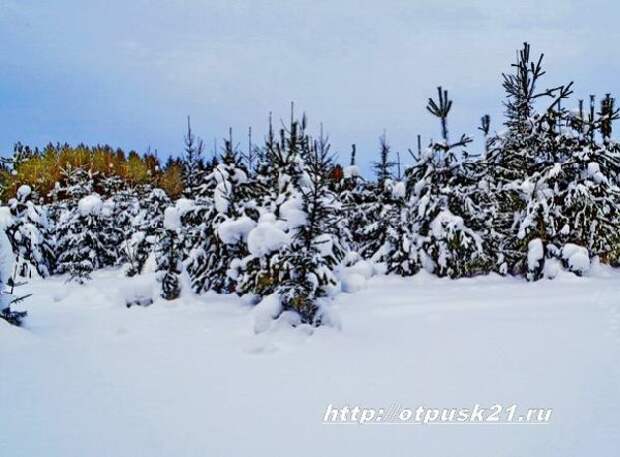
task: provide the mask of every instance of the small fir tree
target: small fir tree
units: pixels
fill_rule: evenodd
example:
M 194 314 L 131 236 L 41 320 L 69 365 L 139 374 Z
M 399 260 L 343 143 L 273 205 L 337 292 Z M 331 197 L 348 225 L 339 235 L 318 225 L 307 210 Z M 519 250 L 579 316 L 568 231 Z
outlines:
M 91 273 L 95 270 L 109 266 L 114 265 L 117 255 L 116 249 L 112 247 L 113 241 L 117 235 L 112 221 L 105 215 L 103 202 L 98 194 L 92 194 L 81 199 L 75 209 L 66 211 L 62 217 L 57 235 L 58 239 L 57 247 L 58 273 L 62 274 L 69 273 L 68 281 L 75 281 L 82 284 L 90 278 Z
M 278 290 L 284 310 L 292 310 L 299 314 L 302 322 L 317 325 L 321 324 L 324 318 L 321 308 L 323 302 L 329 295 L 329 289 L 336 284 L 334 270 L 343 258 L 344 250 L 341 241 L 338 236 L 336 195 L 329 189 L 329 175 L 332 165 L 328 147 L 317 142 L 305 141 L 302 153 L 305 159 L 308 180 L 301 185 L 298 190 L 301 197 L 301 210 L 305 216 L 292 235 L 292 241 L 282 252 L 279 268 L 282 279 Z
M 165 209 L 171 205 L 170 199 L 162 189 L 156 188 L 151 191 L 147 198 L 140 202 L 140 210 L 133 220 L 131 226 L 133 232 L 125 247 L 125 255 L 129 262 L 129 267 L 126 274 L 130 277 L 143 272 L 145 264 L 148 258 L 154 251 L 157 244 L 157 240 L 163 229 L 164 213 Z
M 29 278 L 34 274 L 44 278 L 50 276 L 54 270 L 55 262 L 53 233 L 47 219 L 46 208 L 35 204 L 32 200 L 32 190 L 28 185 L 22 185 L 17 192 L 17 196 L 8 202 L 12 218 L 6 230 L 14 252 L 16 256 L 16 273 L 18 277 Z
M 173 300 L 179 298 L 181 290 L 180 276 L 183 270 L 181 243 L 179 232 L 180 232 L 180 217 L 178 209 L 174 207 L 168 207 L 164 213 L 163 232 L 161 233 L 156 252 L 157 272 L 157 277 L 161 285 L 161 297 L 167 300 Z

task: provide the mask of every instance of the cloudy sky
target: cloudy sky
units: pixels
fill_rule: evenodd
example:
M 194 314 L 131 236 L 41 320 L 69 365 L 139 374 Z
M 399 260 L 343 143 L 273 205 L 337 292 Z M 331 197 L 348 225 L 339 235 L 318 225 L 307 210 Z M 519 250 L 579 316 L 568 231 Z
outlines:
M 403 0 L 364 1 L 336 0 L 238 0 L 0 0 L 0 152 L 8 154 L 16 140 L 35 145 L 58 141 L 104 143 L 144 151 L 151 145 L 163 157 L 181 151 L 185 117 L 190 113 L 195 130 L 209 145 L 232 127 L 237 140 L 245 147 L 248 125 L 262 136 L 271 110 L 275 119 L 288 118 L 289 102 L 294 100 L 298 109 L 306 111 L 314 131 L 322 121 L 343 161 L 347 159 L 350 143 L 357 143 L 363 162 L 374 160 L 378 137 L 385 128 L 394 150 L 406 151 L 420 132 L 425 138 L 438 135 L 438 125 L 423 108 L 439 83 L 449 90 L 454 103 L 450 124 L 453 137 L 464 131 L 475 135 L 480 115 L 490 112 L 496 128 L 501 128 L 501 71 L 507 71 L 522 41 L 531 41 L 535 52 L 545 51 L 548 72 L 545 82 L 549 86 L 575 80 L 577 97 L 618 90 L 619 53 L 618 6 L 600 1 Z

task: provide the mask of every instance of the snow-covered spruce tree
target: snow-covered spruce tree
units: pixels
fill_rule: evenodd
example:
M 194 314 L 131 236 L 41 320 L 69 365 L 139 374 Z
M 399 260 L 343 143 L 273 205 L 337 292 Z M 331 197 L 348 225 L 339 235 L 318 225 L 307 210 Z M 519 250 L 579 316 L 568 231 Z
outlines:
M 274 133 L 270 119 L 269 131 L 264 149 L 260 155 L 257 167 L 256 186 L 259 193 L 259 205 L 270 210 L 278 217 L 280 216 L 280 208 L 296 191 L 304 173 L 303 152 L 307 147 L 307 142 L 311 140 L 306 133 L 307 123 L 305 114 L 300 121 L 291 119 L 290 126 L 280 129 L 278 139 Z
M 67 167 L 61 170 L 61 175 L 63 183 L 60 187 L 63 199 L 68 201 L 68 204 L 72 206 L 77 204 L 79 200 L 93 193 L 96 174 L 90 171 L 80 167 L 73 167 L 69 164 Z
M 544 276 L 553 277 L 561 264 L 581 275 L 589 266 L 589 258 L 599 256 L 604 261 L 614 263 L 617 258 L 617 215 L 618 193 L 616 177 L 618 173 L 618 148 L 609 138 L 612 122 L 617 117 L 611 97 L 604 99 L 599 115 L 595 115 L 594 102 L 591 98 L 590 114 L 584 113 L 582 102 L 578 114 L 570 114 L 560 105 L 571 93 L 572 83 L 539 92 L 537 86 L 542 75 L 542 54 L 536 62 L 530 61 L 530 48 L 526 43 L 518 58 L 514 73 L 504 76 L 504 86 L 508 94 L 507 109 L 507 132 L 494 138 L 488 156 L 488 174 L 496 206 L 493 224 L 500 236 L 497 245 L 502 256 L 498 265 L 499 271 L 524 275 L 530 280 L 537 280 Z M 549 105 L 541 112 L 536 111 L 534 101 L 549 98 Z M 597 142 L 597 131 L 601 131 L 603 142 Z
M 372 194 L 367 188 L 367 184 L 361 176 L 361 172 L 355 161 L 356 149 L 355 145 L 352 145 L 352 151 L 349 165 L 342 169 L 342 177 L 333 183 L 333 188 L 340 203 L 342 216 L 339 220 L 340 234 L 341 239 L 346 242 L 348 249 L 352 252 L 359 253 L 365 240 L 364 233 L 368 222 L 366 218 L 365 206 L 375 201 Z
M 164 213 L 163 230 L 161 233 L 156 251 L 157 275 L 158 282 L 161 282 L 161 297 L 167 300 L 173 300 L 179 297 L 181 292 L 180 276 L 183 270 L 181 242 L 179 234 L 181 227 L 181 222 L 178 208 L 174 207 L 167 207 Z
M 372 164 L 376 175 L 376 182 L 365 184 L 363 191 L 363 201 L 360 207 L 359 223 L 360 228 L 356 235 L 359 252 L 363 258 L 384 263 L 387 259 L 385 249 L 389 228 L 401 223 L 395 219 L 394 200 L 392 174 L 394 162 L 390 160 L 390 147 L 385 136 L 383 134 L 380 138 L 380 160 Z
M 388 272 L 408 276 L 416 273 L 419 269 L 417 254 L 413 245 L 414 236 L 411 232 L 411 225 L 408 220 L 405 182 L 393 178 L 392 168 L 398 163 L 389 159 L 390 148 L 384 134 L 380 139 L 380 160 L 373 164 L 378 181 L 363 186 L 357 197 L 360 202 L 355 224 L 351 227 L 358 240 L 356 244 L 362 257 L 385 265 Z
M 390 160 L 390 155 L 391 149 L 387 141 L 385 132 L 380 138 L 380 157 L 379 161 L 373 163 L 373 168 L 376 174 L 378 184 L 380 185 L 387 179 L 391 179 L 393 175 L 392 171 L 397 162 Z
M 341 241 L 338 236 L 337 220 L 338 216 L 336 195 L 329 189 L 329 176 L 332 166 L 328 147 L 318 142 L 304 141 L 301 153 L 305 163 L 306 179 L 300 181 L 298 191 L 301 198 L 301 210 L 305 216 L 304 220 L 293 230 L 291 243 L 284 248 L 281 254 L 279 268 L 281 279 L 278 291 L 283 309 L 298 312 L 301 322 L 319 326 L 323 321 L 324 317 L 321 309 L 324 299 L 329 296 L 329 289 L 336 284 L 334 269 L 342 259 L 344 251 Z
M 99 191 L 100 189 L 100 195 L 103 197 L 112 197 L 126 188 L 126 184 L 122 178 L 118 175 L 112 174 L 113 175 L 106 176 L 99 180 L 98 185 L 96 186 Z
M 113 221 L 106 217 L 104 213 L 104 205 L 99 195 L 94 193 L 81 199 L 74 210 L 68 210 L 62 215 L 57 234 L 57 272 L 61 274 L 66 273 L 70 274 L 68 280 L 83 284 L 94 270 L 113 265 L 116 260 L 117 252 L 113 245 L 113 241 L 117 236 Z
M 140 210 L 140 202 L 137 196 L 137 192 L 132 188 L 126 187 L 117 191 L 108 199 L 104 203 L 105 216 L 109 218 L 113 223 L 114 229 L 110 238 L 110 249 L 117 252 L 115 264 L 122 264 L 131 261 L 127 255 L 129 244 L 135 231 L 134 220 L 137 216 Z
M 218 155 L 214 150 L 212 159 L 204 167 L 200 174 L 197 173 L 193 191 L 183 193 L 188 196 L 183 205 L 184 209 L 180 215 L 182 223 L 182 249 L 184 262 L 186 263 L 190 279 L 201 275 L 198 270 L 202 270 L 205 266 L 200 264 L 200 259 L 204 259 L 203 250 L 205 239 L 207 239 L 211 230 L 210 224 L 217 213 L 214 202 L 214 195 L 218 182 L 214 170 L 219 165 Z M 202 291 L 203 287 L 196 282 L 192 287 L 198 292 Z
M 50 231 L 55 235 L 62 213 L 67 209 L 68 203 L 62 198 L 62 188 L 59 182 L 55 182 L 55 185 L 47 195 L 48 201 L 46 205 L 46 210 Z
M 488 257 L 485 247 L 485 237 L 483 231 L 486 210 L 478 205 L 473 195 L 476 191 L 475 180 L 468 172 L 466 147 L 472 140 L 464 134 L 456 143 L 450 143 L 448 135 L 447 118 L 452 105 L 447 92 L 438 87 L 438 101 L 429 98 L 427 110 L 441 121 L 441 141 L 431 142 L 430 146 L 420 157 L 416 157 L 417 163 L 406 171 L 406 191 L 408 199 L 408 220 L 410 225 L 409 232 L 414 239 L 406 245 L 416 252 L 410 252 L 408 258 L 436 275 L 454 278 L 476 275 L 487 271 Z M 460 150 L 460 159 L 455 153 Z
M 182 248 L 184 261 L 188 263 L 188 271 L 190 278 L 193 276 L 191 263 L 193 262 L 190 257 L 200 255 L 199 249 L 202 249 L 203 240 L 205 239 L 205 230 L 217 213 L 215 208 L 214 199 L 214 192 L 218 183 L 213 172 L 217 164 L 215 160 L 205 171 L 201 176 L 199 185 L 195 193 L 191 199 L 186 199 L 184 204 L 185 210 L 180 213 L 182 224 L 182 235 L 183 243 Z
M 33 273 L 43 278 L 48 277 L 54 270 L 55 265 L 54 246 L 54 239 L 52 231 L 47 219 L 46 210 L 44 206 L 35 205 L 31 199 L 32 191 L 28 185 L 21 185 L 15 198 L 9 200 L 8 205 L 12 217 L 11 223 L 7 226 L 6 231 L 16 257 L 16 275 L 25 278 L 31 278 Z
M 555 162 L 548 164 L 527 178 L 521 192 L 526 204 L 519 222 L 516 239 L 527 241 L 527 278 L 535 281 L 543 276 L 554 277 L 560 264 L 579 275 L 588 271 L 591 258 L 598 256 L 603 262 L 617 264 L 620 253 L 620 235 L 617 230 L 620 223 L 620 190 L 617 179 L 620 172 L 620 149 L 617 144 L 609 139 L 612 121 L 618 118 L 618 111 L 614 109 L 612 100 L 609 96 L 603 100 L 600 113 L 595 114 L 594 100 L 591 101 L 590 113 L 585 120 L 588 126 L 579 126 L 579 119 L 570 119 L 566 112 L 557 109 L 539 122 L 539 128 L 553 129 L 555 124 L 552 120 L 560 119 L 564 125 L 578 126 L 577 134 L 564 126 L 558 133 L 541 132 L 552 139 L 556 152 Z M 599 130 L 602 141 L 597 141 L 595 134 Z
M 529 242 L 537 237 L 533 232 L 527 239 L 519 237 L 519 228 L 529 196 L 532 184 L 529 178 L 544 168 L 546 164 L 553 164 L 557 161 L 554 155 L 555 145 L 551 144 L 551 148 L 544 147 L 546 133 L 551 130 L 540 128 L 541 117 L 535 110 L 534 104 L 537 99 L 551 98 L 553 107 L 566 90 L 561 87 L 539 91 L 540 78 L 545 74 L 542 68 L 542 53 L 536 61 L 530 61 L 530 45 L 524 42 L 524 48 L 520 50 L 512 73 L 503 75 L 503 86 L 507 94 L 505 123 L 507 131 L 490 139 L 485 163 L 487 171 L 486 180 L 489 184 L 489 194 L 493 199 L 494 212 L 491 222 L 497 236 L 492 241 L 497 254 L 496 268 L 499 273 L 527 274 L 528 266 L 527 256 Z M 538 272 L 529 276 L 540 276 Z
M 57 241 L 59 233 L 67 233 L 68 227 L 63 226 L 72 220 L 67 214 L 76 212 L 78 203 L 80 199 L 93 193 L 95 174 L 80 167 L 74 167 L 69 164 L 60 170 L 61 174 L 61 179 L 55 183 L 54 188 L 49 192 L 48 197 L 51 200 L 47 207 L 48 219 L 50 229 L 56 236 Z M 55 258 L 59 258 L 58 244 L 56 244 Z
M 385 225 L 386 230 L 383 244 L 371 259 L 385 263 L 387 272 L 405 276 L 410 276 L 418 272 L 420 268 L 420 264 L 416 247 L 417 234 L 412 231 L 412 225 L 409 220 L 410 214 L 406 197 L 406 182 L 388 180 L 384 182 L 385 193 L 389 194 L 389 201 L 379 215 L 387 221 Z
M 249 255 L 239 264 L 237 286 L 237 292 L 241 294 L 251 294 L 260 297 L 274 293 L 280 283 L 281 276 L 279 270 L 281 252 L 284 246 L 290 243 L 290 232 L 304 221 L 305 215 L 301 209 L 301 197 L 299 191 L 302 180 L 307 178 L 304 162 L 302 156 L 307 149 L 310 138 L 306 133 L 306 119 L 304 115 L 300 122 L 292 118 L 289 126 L 280 130 L 277 140 L 271 122 L 266 142 L 259 155 L 256 175 L 251 182 L 255 201 L 260 214 L 257 226 L 248 233 L 247 244 Z
M 0 318 L 13 325 L 20 326 L 27 315 L 27 311 L 16 311 L 11 309 L 11 305 L 26 298 L 28 296 L 15 298 L 12 293 L 13 287 L 14 256 L 12 250 L 11 244 L 5 233 L 0 230 Z M 9 291 L 4 289 L 11 283 Z
M 198 222 L 196 239 L 192 243 L 187 262 L 187 268 L 194 291 L 198 293 L 208 290 L 224 293 L 235 292 L 238 273 L 235 271 L 241 259 L 247 255 L 245 240 L 248 232 L 256 225 L 255 220 L 259 217 L 252 198 L 252 187 L 248 182 L 247 170 L 233 146 L 232 139 L 226 140 L 223 153 L 218 164 L 205 179 L 201 187 L 201 198 L 196 206 L 184 219 L 191 224 Z M 211 199 L 207 198 L 210 193 Z
M 187 198 L 192 199 L 197 195 L 199 187 L 201 183 L 201 176 L 204 170 L 204 165 L 202 157 L 204 146 L 203 141 L 194 135 L 191 128 L 190 118 L 188 115 L 187 124 L 187 132 L 184 138 L 184 155 L 182 160 L 183 172 L 183 177 L 185 188 L 182 194 Z
M 140 210 L 133 220 L 131 225 L 132 233 L 125 246 L 125 256 L 129 262 L 129 267 L 127 271 L 127 276 L 132 276 L 142 273 L 145 264 L 149 256 L 154 252 L 158 237 L 163 232 L 164 210 L 172 204 L 167 194 L 161 189 L 157 188 L 151 191 L 147 198 L 140 202 Z

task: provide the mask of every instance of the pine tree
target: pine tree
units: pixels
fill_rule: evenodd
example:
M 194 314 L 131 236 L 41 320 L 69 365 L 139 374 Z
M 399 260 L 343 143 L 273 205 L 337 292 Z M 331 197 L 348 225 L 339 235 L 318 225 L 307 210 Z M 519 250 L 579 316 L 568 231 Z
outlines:
M 204 145 L 203 141 L 194 135 L 191 128 L 190 118 L 188 115 L 187 124 L 187 132 L 184 139 L 185 149 L 182 163 L 183 167 L 183 178 L 185 186 L 183 193 L 186 198 L 193 198 L 197 193 L 201 181 L 201 177 L 204 167 L 202 159 L 202 153 L 204 149 Z
M 555 156 L 553 163 L 548 163 L 527 178 L 521 188 L 521 194 L 526 206 L 520 215 L 515 239 L 527 244 L 527 259 L 516 265 L 518 272 L 525 272 L 528 279 L 533 280 L 555 275 L 553 264 L 559 262 L 571 271 L 581 275 L 588 270 L 591 257 L 599 256 L 604 262 L 617 264 L 620 253 L 620 236 L 617 230 L 620 219 L 620 191 L 617 178 L 620 174 L 620 149 L 617 144 L 608 138 L 614 120 L 619 117 L 610 96 L 602 100 L 600 112 L 596 116 L 592 98 L 590 112 L 586 119 L 571 119 L 571 114 L 558 109 L 539 124 L 544 130 L 538 134 L 553 144 Z M 560 120 L 565 127 L 556 133 L 553 120 Z M 598 141 L 592 132 L 600 131 L 602 141 Z M 545 266 L 551 258 L 550 268 Z M 577 126 L 577 133 L 571 130 Z
M 399 224 L 395 217 L 393 189 L 394 183 L 391 178 L 394 164 L 389 158 L 390 147 L 384 134 L 380 139 L 380 160 L 372 165 L 376 175 L 376 182 L 365 186 L 363 200 L 360 209 L 359 219 L 360 229 L 355 235 L 358 240 L 359 252 L 363 258 L 372 260 L 376 262 L 387 262 L 385 249 L 391 226 Z
M 304 141 L 302 155 L 305 160 L 308 181 L 300 185 L 298 189 L 301 197 L 301 210 L 305 215 L 303 222 L 298 225 L 292 235 L 292 241 L 282 252 L 279 268 L 282 279 L 278 290 L 284 310 L 291 310 L 300 314 L 301 322 L 320 325 L 324 318 L 321 307 L 325 298 L 329 296 L 329 288 L 336 284 L 334 269 L 343 258 L 344 250 L 341 241 L 338 236 L 336 196 L 329 188 L 329 174 L 332 165 L 328 147 L 318 142 Z
M 488 172 L 489 192 L 494 201 L 494 211 L 491 222 L 495 232 L 493 243 L 498 254 L 497 268 L 499 272 L 524 275 L 532 281 L 543 277 L 545 258 L 557 256 L 562 242 L 557 239 L 556 232 L 562 230 L 552 213 L 562 211 L 559 194 L 561 188 L 568 189 L 575 176 L 565 166 L 582 153 L 584 144 L 593 142 L 595 130 L 579 120 L 579 116 L 571 117 L 561 106 L 561 101 L 570 96 L 572 83 L 539 91 L 540 79 L 545 73 L 542 67 L 543 54 L 535 61 L 530 61 L 530 47 L 526 42 L 519 55 L 512 74 L 504 75 L 504 88 L 507 94 L 506 108 L 508 132 L 492 138 L 486 164 Z M 538 112 L 534 102 L 546 99 L 551 101 L 544 111 Z M 572 133 L 576 125 L 578 134 Z
M 117 253 L 115 248 L 111 247 L 116 234 L 112 221 L 105 217 L 103 202 L 98 194 L 92 194 L 81 199 L 75 209 L 66 211 L 62 216 L 57 235 L 58 239 L 57 247 L 58 273 L 69 273 L 69 280 L 83 284 L 94 270 L 113 265 L 116 259 Z
M 251 181 L 249 186 L 253 191 L 253 199 L 261 214 L 257 221 L 257 226 L 248 233 L 247 246 L 249 255 L 236 265 L 237 292 L 241 294 L 251 294 L 260 297 L 275 293 L 281 281 L 280 262 L 283 248 L 290 243 L 291 233 L 305 216 L 300 209 L 301 197 L 298 190 L 303 180 L 307 177 L 302 156 L 307 152 L 310 139 L 306 132 L 306 115 L 298 122 L 291 113 L 291 120 L 289 126 L 280 130 L 277 138 L 270 119 L 268 135 L 259 156 L 256 174 Z
M 137 274 L 141 274 L 148 258 L 154 251 L 157 244 L 157 240 L 163 229 L 164 213 L 165 209 L 171 205 L 171 201 L 162 189 L 156 188 L 151 191 L 147 198 L 140 202 L 140 210 L 133 220 L 131 226 L 132 230 L 132 234 L 125 246 L 125 255 L 128 260 L 130 265 L 127 271 L 127 275 L 131 277 Z
M 235 291 L 238 274 L 233 267 L 248 254 L 245 244 L 245 238 L 250 229 L 254 227 L 258 218 L 258 213 L 255 208 L 246 208 L 245 204 L 251 201 L 252 188 L 248 181 L 247 171 L 234 147 L 231 138 L 225 142 L 224 150 L 218 165 L 214 169 L 204 180 L 200 194 L 204 196 L 212 195 L 212 200 L 201 198 L 198 204 L 184 220 L 188 222 L 198 221 L 196 234 L 189 252 L 188 270 L 194 291 L 198 293 L 208 290 L 213 290 L 219 293 Z
M 303 166 L 303 150 L 307 149 L 308 135 L 306 134 L 307 120 L 304 114 L 300 121 L 294 120 L 292 115 L 289 127 L 280 129 L 278 139 L 275 135 L 270 121 L 269 131 L 264 149 L 261 155 L 258 167 L 256 184 L 259 192 L 259 203 L 264 207 L 269 208 L 278 218 L 280 214 L 279 208 L 295 192 L 304 173 Z
M 23 185 L 18 190 L 16 198 L 9 200 L 8 205 L 12 216 L 12 220 L 6 231 L 16 257 L 16 275 L 25 278 L 30 278 L 34 274 L 46 279 L 54 270 L 55 265 L 54 244 L 53 234 L 48 222 L 45 208 L 35 204 L 31 201 L 32 191 L 29 186 Z
M 487 254 L 485 247 L 485 237 L 482 232 L 485 212 L 471 195 L 476 192 L 474 179 L 468 175 L 466 147 L 472 140 L 464 134 L 456 143 L 450 143 L 448 133 L 447 120 L 452 104 L 447 92 L 438 87 L 438 100 L 429 99 L 427 110 L 441 121 L 441 141 L 432 142 L 428 150 L 420 157 L 416 157 L 417 163 L 406 172 L 410 227 L 409 233 L 417 238 L 409 244 L 418 252 L 409 254 L 409 258 L 418 260 L 420 266 L 439 276 L 459 277 L 470 276 L 486 272 Z M 461 160 L 455 153 L 460 149 Z
M 129 188 L 123 188 L 116 192 L 104 203 L 104 207 L 107 211 L 106 216 L 113 221 L 113 228 L 110 239 L 110 249 L 116 251 L 116 259 L 114 263 L 117 265 L 132 261 L 127 257 L 129 244 L 135 232 L 133 224 L 140 210 L 140 204 L 135 189 Z
M 12 249 L 8 238 L 4 233 L 0 233 L 0 318 L 6 321 L 10 324 L 18 326 L 22 325 L 23 320 L 27 315 L 27 311 L 16 311 L 11 309 L 11 305 L 19 302 L 30 296 L 14 297 L 13 292 L 15 285 L 15 281 L 12 275 L 14 260 Z M 4 288 L 10 284 L 10 288 L 8 291 Z
M 381 187 L 385 180 L 392 178 L 392 170 L 396 164 L 396 162 L 390 160 L 390 149 L 385 132 L 380 138 L 380 160 L 373 163 L 373 168 L 376 174 L 379 187 Z
M 93 193 L 94 186 L 94 182 L 96 175 L 89 170 L 79 167 L 69 165 L 61 170 L 63 185 L 62 183 L 59 190 L 63 199 L 67 200 L 69 205 L 77 205 L 79 200 Z
M 58 233 L 67 233 L 67 228 L 65 225 L 72 221 L 68 214 L 77 212 L 78 202 L 83 198 L 93 193 L 94 185 L 96 174 L 79 167 L 75 167 L 68 163 L 67 166 L 60 168 L 61 180 L 56 182 L 53 189 L 49 193 L 48 198 L 52 199 L 48 209 L 48 213 L 51 231 L 56 235 L 56 239 L 59 239 Z M 55 255 L 58 259 L 58 246 L 56 246 L 56 251 Z
M 343 177 L 336 190 L 341 207 L 342 217 L 340 220 L 341 230 L 340 228 L 341 239 L 346 240 L 347 244 L 351 251 L 358 253 L 361 251 L 364 240 L 364 230 L 367 224 L 366 215 L 364 210 L 366 205 L 373 200 L 373 196 L 369 190 L 366 181 L 362 178 L 360 168 L 355 164 L 356 147 L 352 144 L 352 152 L 349 166 L 343 168 Z
M 416 243 L 417 235 L 412 229 L 406 196 L 406 184 L 400 181 L 394 182 L 390 180 L 385 182 L 385 193 L 389 195 L 389 202 L 382 210 L 380 217 L 385 219 L 385 225 L 386 231 L 383 245 L 372 260 L 385 262 L 388 273 L 393 273 L 403 276 L 410 276 L 418 272 L 420 267 Z
M 165 210 L 163 226 L 164 229 L 160 236 L 156 251 L 157 273 L 157 277 L 161 284 L 161 297 L 167 300 L 173 300 L 179 298 L 181 291 L 180 276 L 183 270 L 182 259 L 181 241 L 179 236 L 180 226 L 180 217 L 178 209 L 174 207 L 170 207 Z

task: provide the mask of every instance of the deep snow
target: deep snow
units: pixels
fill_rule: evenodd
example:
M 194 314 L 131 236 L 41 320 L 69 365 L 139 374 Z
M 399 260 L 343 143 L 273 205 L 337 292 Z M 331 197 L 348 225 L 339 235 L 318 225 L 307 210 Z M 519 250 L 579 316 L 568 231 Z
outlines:
M 580 278 L 562 272 L 556 280 L 533 283 L 494 276 L 464 280 L 441 280 L 422 273 L 412 278 L 372 277 L 365 285 L 358 271 L 354 294 L 339 294 L 333 306 L 342 328 L 294 329 L 277 322 L 266 333 L 254 334 L 256 311 L 237 298 L 212 295 L 198 297 L 188 294 L 176 302 L 157 301 L 150 307 L 125 308 L 125 299 L 153 293 L 150 276 L 127 280 L 117 271 L 98 272 L 87 286 L 66 285 L 61 278 L 34 281 L 21 290 L 35 294 L 23 305 L 31 312 L 22 330 L 0 321 L 0 456 L 90 457 L 103 456 L 315 456 L 319 455 L 488 456 L 616 456 L 620 447 L 618 416 L 620 409 L 620 272 L 602 269 L 596 277 Z M 543 426 L 497 425 L 362 425 L 340 426 L 320 423 L 329 403 L 380 407 L 398 403 L 403 406 L 456 407 L 516 403 L 521 407 L 553 407 L 552 423 Z

